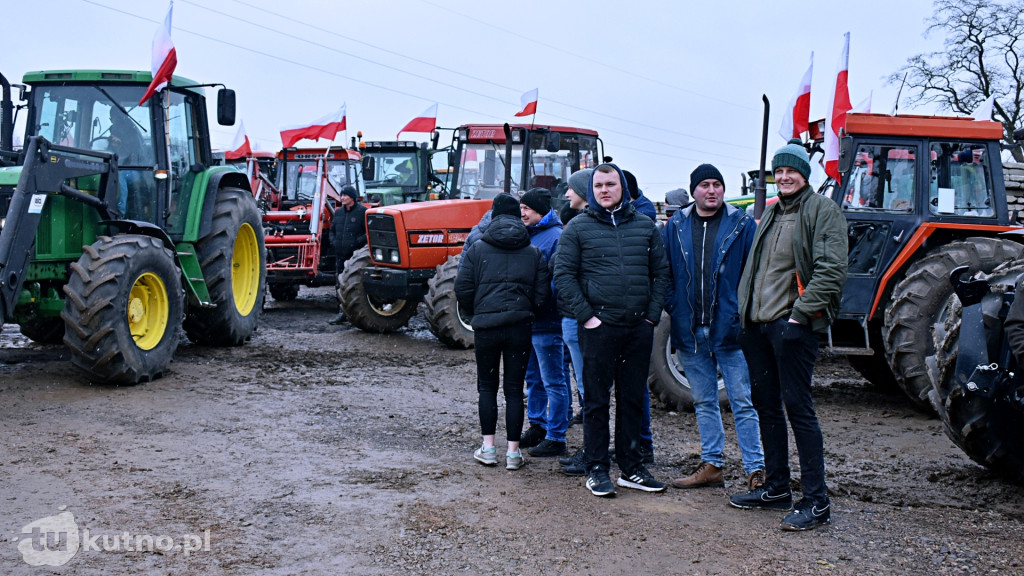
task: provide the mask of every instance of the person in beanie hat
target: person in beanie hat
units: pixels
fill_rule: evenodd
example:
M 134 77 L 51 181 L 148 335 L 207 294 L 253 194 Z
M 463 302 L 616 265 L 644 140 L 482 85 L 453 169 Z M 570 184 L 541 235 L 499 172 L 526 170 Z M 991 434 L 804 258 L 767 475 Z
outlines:
M 701 462 L 691 475 L 671 481 L 673 487 L 685 489 L 725 485 L 723 476 L 725 437 L 718 392 L 718 373 L 722 376 L 735 423 L 737 442 L 740 448 L 748 489 L 753 489 L 763 484 L 764 464 L 757 414 L 752 404 L 749 373 L 738 340 L 740 325 L 738 316 L 737 287 L 758 225 L 750 215 L 724 201 L 725 187 L 720 171 L 711 164 L 701 164 L 691 174 L 690 189 L 694 199 L 692 204 L 675 212 L 665 225 L 663 235 L 671 269 L 672 288 L 665 307 L 671 318 L 671 343 L 686 370 L 692 393 L 701 443 Z
M 566 453 L 566 433 L 569 423 L 570 396 L 565 379 L 564 344 L 562 337 L 561 318 L 553 298 L 550 305 L 538 311 L 533 327 L 532 343 L 533 347 L 528 364 L 526 376 L 528 430 L 523 434 L 521 446 L 530 448 L 529 455 L 536 457 L 555 457 Z M 532 188 L 520 197 L 522 219 L 530 235 L 531 244 L 539 249 L 547 265 L 555 253 L 562 230 L 562 224 L 556 211 L 552 210 L 550 192 L 544 188 Z
M 352 185 L 345 185 L 340 189 L 341 201 L 333 215 L 329 236 L 336 255 L 336 286 L 340 286 L 340 278 L 345 264 L 355 251 L 367 244 L 367 235 L 365 225 L 365 219 L 366 207 L 358 202 L 358 191 Z M 336 325 L 347 322 L 347 317 L 342 309 L 340 300 L 338 314 L 329 320 L 329 324 Z
M 774 154 L 772 165 L 780 200 L 764 212 L 740 281 L 739 291 L 740 343 L 749 368 L 753 402 L 757 411 L 765 460 L 765 484 L 729 499 L 733 507 L 787 510 L 794 507 L 790 480 L 787 416 L 798 449 L 803 497 L 780 525 L 783 530 L 808 530 L 830 523 L 831 513 L 826 484 L 823 437 L 813 404 L 811 383 L 820 335 L 825 334 L 838 313 L 848 262 L 847 224 L 839 205 L 827 196 L 816 194 L 806 180 L 810 173 L 807 151 L 793 140 Z
M 538 249 L 530 244 L 530 236 L 522 221 L 518 200 L 507 194 L 500 194 L 493 199 L 490 222 L 483 231 L 481 239 L 463 251 L 454 289 L 459 308 L 471 316 L 470 322 L 474 332 L 474 351 L 477 365 L 478 412 L 483 441 L 472 457 L 483 465 L 492 466 L 498 462 L 495 435 L 498 414 L 497 395 L 499 384 L 499 369 L 504 363 L 502 386 L 505 398 L 507 447 L 505 463 L 508 470 L 516 470 L 525 463 L 520 447 L 524 415 L 523 386 L 531 344 L 532 327 L 537 310 L 544 308 L 551 298 L 551 278 L 549 269 Z

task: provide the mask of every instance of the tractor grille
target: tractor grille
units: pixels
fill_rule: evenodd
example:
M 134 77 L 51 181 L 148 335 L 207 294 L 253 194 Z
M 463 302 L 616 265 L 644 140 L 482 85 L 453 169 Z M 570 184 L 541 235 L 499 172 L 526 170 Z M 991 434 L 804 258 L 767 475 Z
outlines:
M 390 249 L 396 249 L 399 247 L 394 217 L 386 214 L 371 214 L 367 216 L 367 227 L 368 241 L 371 251 L 375 248 Z

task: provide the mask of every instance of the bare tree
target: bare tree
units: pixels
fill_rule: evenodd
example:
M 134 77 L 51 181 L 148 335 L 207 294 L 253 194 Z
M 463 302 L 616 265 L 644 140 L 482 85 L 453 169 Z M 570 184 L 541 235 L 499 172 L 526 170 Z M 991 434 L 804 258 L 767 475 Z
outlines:
M 927 20 L 926 36 L 938 32 L 946 35 L 943 50 L 912 56 L 903 67 L 888 78 L 889 84 L 899 84 L 906 78 L 906 86 L 910 89 L 908 104 L 938 104 L 941 108 L 962 114 L 971 114 L 990 96 L 995 95 L 992 119 L 1003 124 L 1005 144 L 1017 162 L 1024 162 L 1024 149 L 1013 139 L 1013 132 L 1022 126 L 1022 98 L 1024 94 L 1024 63 L 1022 59 L 1024 43 L 1024 0 L 935 0 L 935 14 Z

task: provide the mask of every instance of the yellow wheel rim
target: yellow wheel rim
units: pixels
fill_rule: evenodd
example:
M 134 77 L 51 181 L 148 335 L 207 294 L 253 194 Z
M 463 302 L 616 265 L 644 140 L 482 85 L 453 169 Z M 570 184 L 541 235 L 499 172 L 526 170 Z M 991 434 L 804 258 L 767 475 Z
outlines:
M 248 316 L 254 308 L 258 299 L 261 260 L 258 241 L 255 231 L 248 223 L 244 223 L 238 231 L 235 241 L 232 259 L 232 288 L 235 306 L 239 313 L 243 316 Z
M 147 272 L 138 277 L 131 288 L 126 308 L 126 314 L 131 334 L 137 346 L 143 350 L 150 350 L 156 347 L 162 340 L 167 330 L 169 315 L 169 299 L 166 287 L 161 278 L 155 274 Z

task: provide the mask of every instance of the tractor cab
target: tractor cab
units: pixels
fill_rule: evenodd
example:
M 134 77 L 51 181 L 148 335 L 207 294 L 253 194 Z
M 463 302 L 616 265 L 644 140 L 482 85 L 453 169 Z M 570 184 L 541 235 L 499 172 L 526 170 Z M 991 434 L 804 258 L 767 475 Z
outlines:
M 333 147 L 329 149 L 289 148 L 282 150 L 278 153 L 278 167 L 277 182 L 282 194 L 282 205 L 279 209 L 284 210 L 313 203 L 318 186 L 316 179 L 318 161 L 325 160 L 327 175 L 336 192 L 346 185 L 354 186 L 362 198 L 366 196 L 366 187 L 362 177 L 360 152 L 340 147 Z
M 411 141 L 359 141 L 359 148 L 363 155 L 363 176 L 366 183 L 368 201 L 379 205 L 389 205 L 417 201 L 443 199 L 447 197 L 442 178 L 437 175 L 447 167 L 448 150 L 438 150 L 430 148 L 427 143 L 419 143 Z
M 558 208 L 565 199 L 554 191 L 558 184 L 568 181 L 568 177 L 577 170 L 594 167 L 601 162 L 603 145 L 597 132 L 592 130 L 553 126 L 511 125 L 511 181 L 508 188 L 516 196 L 531 188 L 542 187 L 552 191 L 553 206 Z M 452 186 L 456 197 L 489 200 L 505 190 L 505 174 L 506 140 L 502 125 L 480 125 L 463 125 L 456 130 L 455 139 L 457 164 Z

